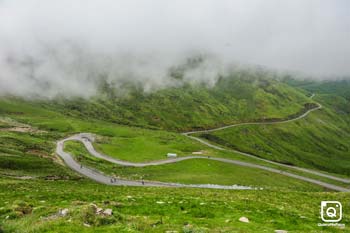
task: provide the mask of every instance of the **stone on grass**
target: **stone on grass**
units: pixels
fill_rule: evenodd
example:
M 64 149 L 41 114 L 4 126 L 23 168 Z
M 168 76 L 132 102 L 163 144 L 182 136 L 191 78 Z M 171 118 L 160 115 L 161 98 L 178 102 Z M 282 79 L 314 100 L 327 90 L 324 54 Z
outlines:
M 288 231 L 284 230 L 276 230 L 273 232 L 278 233 L 288 233 Z
M 113 209 L 105 209 L 103 212 L 104 215 L 111 216 L 113 211 L 111 210 Z
M 101 208 L 97 208 L 96 211 L 97 214 L 101 214 L 103 211 L 103 209 Z
M 239 220 L 240 222 L 249 223 L 249 219 L 246 217 L 240 217 Z
M 86 227 L 91 227 L 91 225 L 87 223 L 82 224 Z
M 66 215 L 70 212 L 69 211 L 66 207 L 65 209 L 59 210 L 58 215 L 60 216 L 64 216 L 62 217 L 68 216 Z
M 192 154 L 196 155 L 200 155 L 204 153 L 201 151 L 195 151 L 197 152 L 192 152 Z

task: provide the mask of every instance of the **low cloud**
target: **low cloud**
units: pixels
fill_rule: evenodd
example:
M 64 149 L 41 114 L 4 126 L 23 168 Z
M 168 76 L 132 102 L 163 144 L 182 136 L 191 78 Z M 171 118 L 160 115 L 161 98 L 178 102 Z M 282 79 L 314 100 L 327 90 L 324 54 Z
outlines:
M 47 0 L 1 0 L 0 5 L 0 95 L 10 94 L 24 96 L 54 97 L 58 95 L 90 97 L 96 93 L 99 80 L 103 79 L 116 87 L 122 87 L 125 82 L 131 82 L 142 86 L 145 91 L 150 91 L 165 87 L 180 85 L 179 80 L 168 77 L 171 69 L 183 65 L 189 59 L 201 55 L 206 58 L 198 65 L 186 71 L 182 82 L 199 82 L 213 85 L 220 74 L 225 73 L 234 64 L 255 64 L 282 71 L 296 71 L 317 79 L 350 77 L 350 67 L 347 63 L 350 59 L 350 16 L 347 11 L 350 5 L 346 0 L 325 1 L 279 0 L 222 1 L 206 0 L 177 1 L 163 0 L 142 1 L 138 0 L 123 1 L 101 0 L 63 0 L 59 1 Z

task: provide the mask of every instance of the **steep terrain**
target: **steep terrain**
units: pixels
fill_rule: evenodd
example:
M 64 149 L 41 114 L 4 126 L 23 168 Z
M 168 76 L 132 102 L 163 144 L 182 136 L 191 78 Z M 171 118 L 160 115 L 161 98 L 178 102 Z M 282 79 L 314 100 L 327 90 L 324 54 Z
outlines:
M 308 83 L 306 90 L 315 91 L 319 90 L 321 94 L 315 95 L 315 100 L 323 105 L 322 109 L 311 114 L 307 118 L 294 122 L 284 124 L 270 125 L 259 125 L 241 126 L 214 132 L 209 134 L 202 134 L 201 136 L 220 144 L 253 154 L 257 156 L 284 163 L 318 169 L 336 173 L 349 175 L 350 167 L 349 159 L 350 157 L 350 122 L 349 105 L 350 101 L 346 97 L 347 93 L 344 90 L 343 82 L 337 83 L 330 84 L 329 90 L 325 91 L 324 84 Z
M 124 94 L 119 94 L 120 90 L 112 88 L 105 83 L 101 89 L 101 93 L 92 100 L 76 99 L 57 99 L 53 101 L 41 103 L 46 107 L 52 110 L 57 111 L 69 116 L 75 116 L 86 119 L 98 119 L 128 125 L 180 131 L 187 131 L 191 129 L 208 128 L 238 122 L 266 118 L 282 118 L 299 111 L 308 100 L 303 93 L 273 78 L 268 74 L 249 71 L 240 71 L 229 76 L 221 77 L 214 86 L 209 87 L 205 84 L 186 84 L 149 93 L 143 92 L 142 88 L 127 87 L 123 90 Z

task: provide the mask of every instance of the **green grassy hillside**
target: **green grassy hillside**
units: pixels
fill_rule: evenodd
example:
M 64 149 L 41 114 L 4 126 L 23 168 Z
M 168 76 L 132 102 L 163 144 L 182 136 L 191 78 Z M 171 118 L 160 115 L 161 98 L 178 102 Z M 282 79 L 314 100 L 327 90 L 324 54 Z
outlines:
M 299 111 L 308 100 L 303 93 L 283 83 L 273 79 L 267 74 L 263 76 L 253 72 L 243 71 L 219 79 L 215 86 L 209 88 L 204 84 L 193 85 L 187 84 L 177 87 L 169 88 L 150 93 L 144 93 L 141 88 L 131 87 L 125 88 L 130 91 L 119 97 L 118 91 L 108 86 L 102 89 L 100 94 L 92 100 L 76 99 L 57 99 L 53 101 L 42 103 L 46 107 L 52 110 L 60 112 L 68 116 L 77 116 L 84 119 L 99 119 L 122 124 L 147 127 L 184 131 L 192 129 L 207 128 L 243 121 L 259 119 L 266 117 L 275 118 L 282 118 Z
M 313 112 L 306 118 L 297 121 L 284 124 L 272 125 L 261 125 L 241 126 L 214 132 L 210 134 L 203 134 L 200 136 L 235 149 L 247 152 L 271 160 L 294 165 L 319 169 L 335 173 L 350 175 L 350 143 L 350 115 L 348 112 L 348 107 L 350 102 L 336 92 L 334 95 L 326 94 L 319 94 L 314 98 L 323 105 L 323 109 Z
M 282 81 L 292 86 L 300 88 L 306 90 L 310 92 L 316 92 L 322 94 L 326 94 L 337 95 L 345 98 L 350 101 L 350 94 L 349 90 L 350 86 L 350 81 L 348 80 L 325 81 L 319 81 L 301 80 L 297 80 L 289 78 Z

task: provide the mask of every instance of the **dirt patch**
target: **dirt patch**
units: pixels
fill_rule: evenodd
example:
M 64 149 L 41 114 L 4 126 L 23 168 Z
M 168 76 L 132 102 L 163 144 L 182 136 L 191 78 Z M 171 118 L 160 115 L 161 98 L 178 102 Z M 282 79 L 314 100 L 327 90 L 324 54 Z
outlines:
M 62 157 L 60 157 L 55 153 L 53 157 L 52 158 L 54 162 L 60 165 L 65 166 L 66 166 L 66 165 L 62 159 L 60 158 Z
M 18 179 L 25 180 L 34 179 L 34 177 L 30 176 L 17 176 L 19 177 L 14 177 Z
M 7 127 L 4 127 L 0 128 L 0 131 L 2 131 L 19 132 L 24 133 L 45 133 L 48 131 L 39 130 L 27 124 L 21 123 L 14 120 L 10 118 L 6 117 L 0 117 L 0 122 L 5 123 Z
M 12 174 L 0 173 L 0 175 L 16 179 L 27 180 L 31 179 L 35 179 L 35 177 L 29 176 L 17 176 Z
M 46 152 L 38 150 L 30 150 L 26 151 L 26 153 L 37 156 L 43 158 L 51 159 L 52 161 L 56 163 L 64 166 L 65 165 L 63 161 L 60 158 L 60 157 L 55 154 L 53 155 L 51 155 Z
M 193 155 L 200 155 L 207 154 L 207 151 L 203 150 L 199 151 L 192 152 Z
M 36 129 L 29 127 L 10 127 L 8 128 L 1 128 L 0 131 L 8 131 L 13 132 L 30 133 L 44 133 L 47 131 L 44 131 Z
M 52 175 L 47 176 L 43 177 L 44 180 L 48 180 L 52 181 L 59 180 L 70 180 L 70 177 L 68 176 Z
M 37 150 L 28 150 L 27 153 L 30 154 L 38 156 L 42 158 L 52 158 L 49 154 L 43 151 Z

